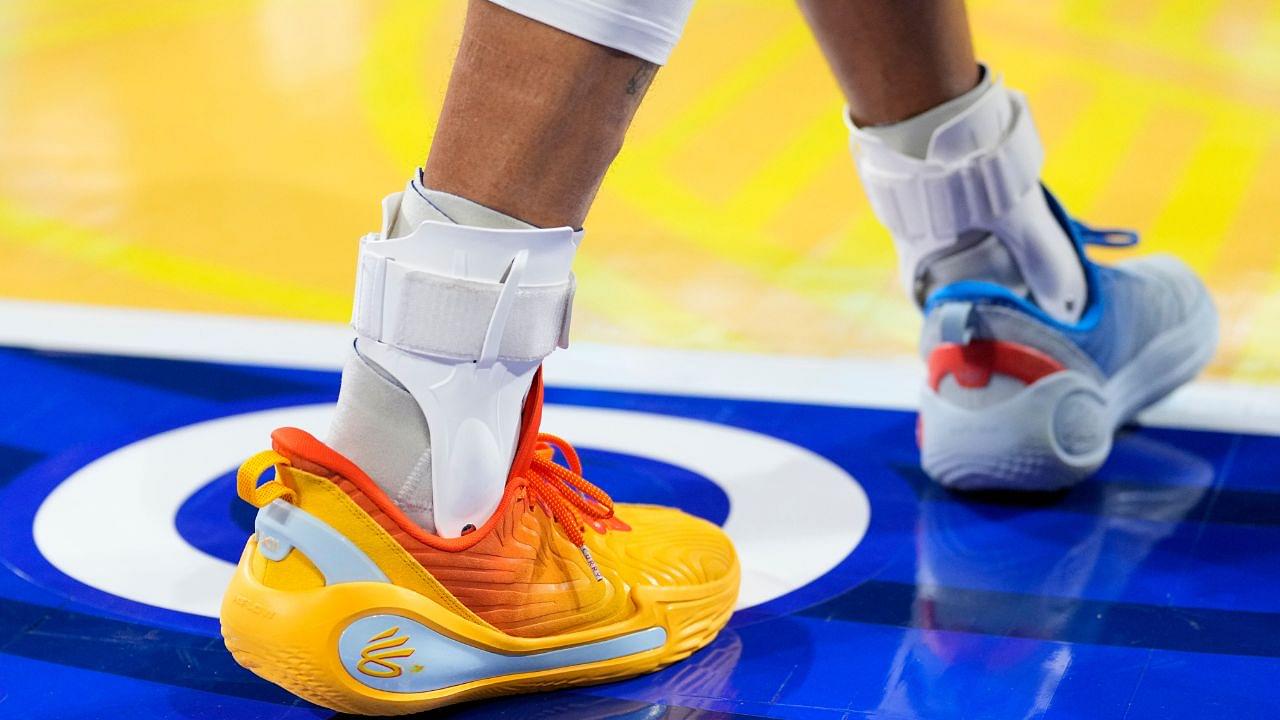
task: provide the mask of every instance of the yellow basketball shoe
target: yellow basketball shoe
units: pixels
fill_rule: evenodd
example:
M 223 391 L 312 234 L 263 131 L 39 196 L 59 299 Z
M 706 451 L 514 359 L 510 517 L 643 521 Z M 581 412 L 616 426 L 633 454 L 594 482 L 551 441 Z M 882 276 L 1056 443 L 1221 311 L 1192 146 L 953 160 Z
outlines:
M 305 432 L 287 427 L 272 434 L 274 448 L 246 461 L 238 477 L 238 494 L 261 510 L 220 610 L 225 644 L 242 666 L 308 700 L 337 711 L 383 715 L 411 713 L 470 699 L 604 682 L 654 671 L 686 657 L 712 640 L 730 617 L 739 587 L 739 564 L 730 541 L 718 527 L 673 509 L 613 503 L 605 493 L 583 479 L 577 454 L 560 439 L 537 433 L 543 394 L 539 376 L 526 403 L 521 440 L 501 504 L 485 525 L 459 538 L 440 538 L 413 524 L 361 469 Z M 258 477 L 274 465 L 276 478 L 258 486 Z M 558 448 L 569 467 L 552 462 Z

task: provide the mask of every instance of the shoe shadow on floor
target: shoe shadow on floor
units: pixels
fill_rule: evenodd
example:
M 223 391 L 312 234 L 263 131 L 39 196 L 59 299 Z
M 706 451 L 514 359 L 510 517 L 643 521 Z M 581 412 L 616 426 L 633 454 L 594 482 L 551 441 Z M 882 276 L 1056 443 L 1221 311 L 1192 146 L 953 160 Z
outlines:
M 1160 574 L 1143 568 L 1175 562 L 1187 548 L 1188 525 L 1206 517 L 1215 482 L 1214 466 L 1201 456 L 1136 430 L 1118 435 L 1111 459 L 1093 478 L 1069 489 L 1046 493 L 1006 492 L 952 492 L 933 484 L 918 468 L 898 470 L 920 497 L 916 538 L 917 572 L 911 624 L 921 632 L 907 634 L 894 661 L 881 711 L 926 717 L 958 707 L 984 707 L 998 717 L 1035 716 L 1037 704 L 1052 696 L 1064 680 L 1077 643 L 1131 646 L 1158 640 L 1153 629 L 1167 607 L 1134 599 L 1158 596 L 1144 587 Z

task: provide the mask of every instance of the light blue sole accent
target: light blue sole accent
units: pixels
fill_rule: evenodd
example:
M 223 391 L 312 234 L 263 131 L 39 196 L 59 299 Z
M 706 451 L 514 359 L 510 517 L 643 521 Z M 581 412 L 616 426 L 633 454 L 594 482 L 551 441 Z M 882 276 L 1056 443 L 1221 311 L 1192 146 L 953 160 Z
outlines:
M 347 538 L 326 523 L 294 505 L 282 500 L 275 500 L 259 510 L 255 520 L 255 530 L 259 552 L 269 560 L 281 561 L 295 548 L 303 553 L 324 577 L 326 585 L 355 582 L 389 582 L 388 578 L 369 557 Z
M 523 655 L 510 655 L 478 648 L 445 636 L 414 620 L 393 614 L 379 614 L 358 619 L 346 628 L 339 639 L 338 650 L 343 666 L 352 677 L 366 686 L 389 692 L 412 693 L 433 691 L 473 681 L 604 661 L 660 648 L 666 641 L 666 630 L 657 627 L 606 640 L 565 648 Z M 382 650 L 370 649 L 382 645 Z M 392 658 L 387 653 L 401 655 Z

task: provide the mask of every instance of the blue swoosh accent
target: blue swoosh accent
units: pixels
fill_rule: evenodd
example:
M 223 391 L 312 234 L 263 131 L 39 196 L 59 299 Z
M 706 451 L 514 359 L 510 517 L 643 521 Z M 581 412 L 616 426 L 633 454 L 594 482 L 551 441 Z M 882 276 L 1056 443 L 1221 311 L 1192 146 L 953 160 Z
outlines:
M 343 631 L 338 643 L 338 651 L 343 665 L 354 679 L 370 687 L 389 692 L 408 693 L 432 691 L 474 681 L 519 673 L 535 672 L 608 660 L 656 649 L 666 643 L 666 629 L 656 627 L 605 640 L 564 648 L 521 655 L 510 655 L 478 648 L 443 635 L 412 619 L 392 614 L 381 614 L 364 617 L 354 622 Z M 397 628 L 396 634 L 409 637 L 402 649 L 413 648 L 416 654 L 395 661 L 403 670 L 397 677 L 374 677 L 360 672 L 358 667 L 363 649 L 377 636 L 391 628 Z

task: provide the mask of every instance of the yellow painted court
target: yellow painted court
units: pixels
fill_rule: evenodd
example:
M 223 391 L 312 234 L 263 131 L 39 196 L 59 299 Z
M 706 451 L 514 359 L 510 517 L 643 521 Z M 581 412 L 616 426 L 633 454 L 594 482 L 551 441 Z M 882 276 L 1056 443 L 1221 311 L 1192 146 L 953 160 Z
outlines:
M 461 0 L 135 0 L 131 1 L 0 2 L 0 294 L 18 298 L 340 321 L 348 316 L 357 237 L 376 226 L 381 196 L 401 186 L 425 155 L 460 26 Z M 847 150 L 838 95 L 793 4 L 782 0 L 699 0 L 683 43 L 660 74 L 588 223 L 587 243 L 579 257 L 575 338 L 615 343 L 816 355 L 903 355 L 913 352 L 918 317 L 897 286 L 892 248 L 861 194 Z M 1030 2 L 970 2 L 980 56 L 1030 96 L 1048 152 L 1047 180 L 1074 213 L 1096 224 L 1138 227 L 1146 240 L 1137 251 L 1100 250 L 1105 255 L 1169 250 L 1182 255 L 1206 277 L 1223 311 L 1223 345 L 1212 371 L 1218 378 L 1280 382 L 1280 3 L 1263 0 L 1047 0 Z

